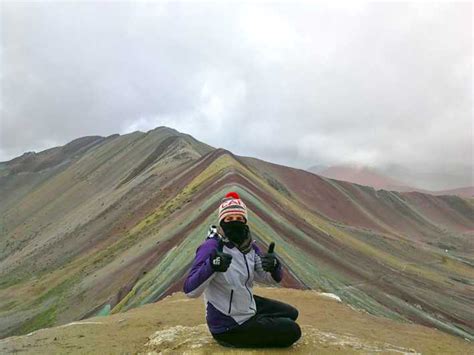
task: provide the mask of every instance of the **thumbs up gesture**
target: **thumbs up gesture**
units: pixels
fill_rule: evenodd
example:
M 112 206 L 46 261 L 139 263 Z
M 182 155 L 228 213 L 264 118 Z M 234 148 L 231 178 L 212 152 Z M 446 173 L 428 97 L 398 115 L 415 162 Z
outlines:
M 271 242 L 269 246 L 268 251 L 265 255 L 261 257 L 262 263 L 262 267 L 265 271 L 272 272 L 276 270 L 279 264 L 279 262 L 274 253 L 275 242 Z
M 224 244 L 222 239 L 219 239 L 218 245 L 216 250 L 215 250 L 213 254 L 210 255 L 210 260 L 211 266 L 213 270 L 219 272 L 226 272 L 231 263 L 232 259 L 232 255 L 223 252 L 223 248 Z

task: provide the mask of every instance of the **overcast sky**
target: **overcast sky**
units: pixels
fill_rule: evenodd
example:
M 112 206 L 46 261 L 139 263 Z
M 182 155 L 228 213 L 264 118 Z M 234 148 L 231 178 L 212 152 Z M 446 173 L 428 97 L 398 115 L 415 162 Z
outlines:
M 27 151 L 37 151 L 62 144 L 81 136 L 145 131 L 163 125 L 177 129 L 213 146 L 226 148 L 237 154 L 252 156 L 281 164 L 302 168 L 323 164 L 358 163 L 382 168 L 396 165 L 412 171 L 441 172 L 455 176 L 451 180 L 432 176 L 423 182 L 425 187 L 441 188 L 472 184 L 473 158 L 472 73 L 472 5 L 468 3 L 378 3 L 336 6 L 289 2 L 285 4 L 234 2 L 226 5 L 208 2 L 204 5 L 194 3 L 54 2 L 18 3 L 2 1 L 1 6 L 1 30 L 0 161 L 8 160 Z

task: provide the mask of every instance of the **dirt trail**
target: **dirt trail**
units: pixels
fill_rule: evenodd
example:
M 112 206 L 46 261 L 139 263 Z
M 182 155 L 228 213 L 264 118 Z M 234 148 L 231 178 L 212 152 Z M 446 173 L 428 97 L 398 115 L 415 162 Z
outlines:
M 256 294 L 290 303 L 300 310 L 298 321 L 303 331 L 303 337 L 290 348 L 282 350 L 277 349 L 255 350 L 239 350 L 225 348 L 216 343 L 210 335 L 205 322 L 203 298 L 189 299 L 182 292 L 175 293 L 156 303 L 133 309 L 127 312 L 103 317 L 97 317 L 52 328 L 42 329 L 24 336 L 12 337 L 0 340 L 0 353 L 11 353 L 52 354 L 63 353 L 86 354 L 169 353 L 236 353 L 261 354 L 265 353 L 326 354 L 371 353 L 394 354 L 419 353 L 426 354 L 474 354 L 474 344 L 434 329 L 414 324 L 396 322 L 357 311 L 333 298 L 313 291 L 279 288 L 255 288 Z

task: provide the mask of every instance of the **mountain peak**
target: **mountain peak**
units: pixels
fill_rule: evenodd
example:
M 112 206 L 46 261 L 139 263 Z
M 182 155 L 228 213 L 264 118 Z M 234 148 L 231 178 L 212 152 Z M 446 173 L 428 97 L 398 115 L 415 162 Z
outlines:
M 180 135 L 184 134 L 175 129 L 170 127 L 164 126 L 159 126 L 147 131 L 146 133 L 159 132 L 166 132 L 178 135 Z

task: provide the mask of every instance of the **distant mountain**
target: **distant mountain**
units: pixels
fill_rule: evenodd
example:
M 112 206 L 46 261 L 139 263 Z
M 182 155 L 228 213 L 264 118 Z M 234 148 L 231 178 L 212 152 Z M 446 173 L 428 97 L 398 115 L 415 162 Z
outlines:
M 435 195 L 457 195 L 463 197 L 474 197 L 474 186 L 465 187 L 447 190 L 435 191 L 413 187 L 402 181 L 387 176 L 376 169 L 360 165 L 339 165 L 323 169 L 322 166 L 318 166 L 309 168 L 307 170 L 313 173 L 329 178 L 358 184 L 372 187 L 378 190 L 382 189 L 392 191 L 405 192 L 415 191 Z
M 376 189 L 387 189 L 393 186 L 406 186 L 406 184 L 395 179 L 392 179 L 376 171 L 375 169 L 364 166 L 352 165 L 341 165 L 339 166 L 331 166 L 317 173 L 314 168 L 308 171 L 310 171 L 329 178 L 346 181 L 362 185 L 374 187 Z
M 277 254 L 285 267 L 284 287 L 320 290 L 337 294 L 344 302 L 375 315 L 432 326 L 474 341 L 474 323 L 472 317 L 474 285 L 472 280 L 474 223 L 474 200 L 451 196 L 436 196 L 415 192 L 393 192 L 319 176 L 309 172 L 234 154 L 227 150 L 213 147 L 165 126 L 150 131 L 103 137 L 83 137 L 64 146 L 22 156 L 0 164 L 0 336 L 25 334 L 37 329 L 69 322 L 108 312 L 117 313 L 158 300 L 181 288 L 197 247 L 205 238 L 210 224 L 216 223 L 219 202 L 226 192 L 234 190 L 240 194 L 250 210 L 249 223 L 253 238 L 263 247 L 275 240 Z
M 436 191 L 432 193 L 438 195 L 456 195 L 466 197 L 474 197 L 474 186 L 468 186 L 470 187 L 465 187 L 454 189 L 440 191 Z
M 449 162 L 444 162 L 435 169 L 432 167 L 420 165 L 408 168 L 397 164 L 388 164 L 379 170 L 386 176 L 404 181 L 408 186 L 417 187 L 429 191 L 440 191 L 457 189 L 461 187 L 467 187 L 474 186 L 474 182 L 473 169 L 472 165 L 467 164 L 463 165 Z

